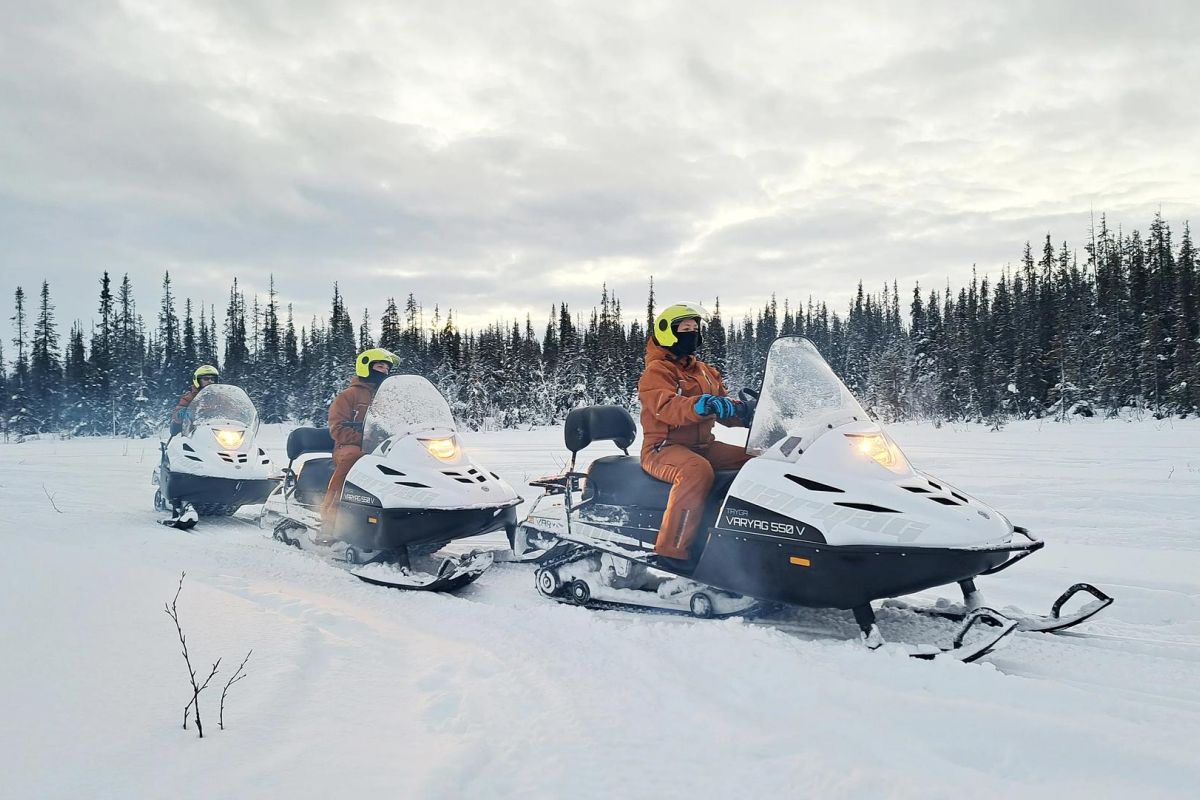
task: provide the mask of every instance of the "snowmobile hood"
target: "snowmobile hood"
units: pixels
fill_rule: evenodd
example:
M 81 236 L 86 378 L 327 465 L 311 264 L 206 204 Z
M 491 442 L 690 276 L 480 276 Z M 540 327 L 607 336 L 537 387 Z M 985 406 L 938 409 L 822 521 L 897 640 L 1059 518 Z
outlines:
M 1004 516 L 987 505 L 944 482 L 916 470 L 905 459 L 886 467 L 863 449 L 858 437 L 882 434 L 872 422 L 838 427 L 817 439 L 809 449 L 783 457 L 778 446 L 764 456 L 750 460 L 731 487 L 730 497 L 816 530 L 829 546 L 866 545 L 968 549 L 992 547 L 1010 543 L 1014 528 Z

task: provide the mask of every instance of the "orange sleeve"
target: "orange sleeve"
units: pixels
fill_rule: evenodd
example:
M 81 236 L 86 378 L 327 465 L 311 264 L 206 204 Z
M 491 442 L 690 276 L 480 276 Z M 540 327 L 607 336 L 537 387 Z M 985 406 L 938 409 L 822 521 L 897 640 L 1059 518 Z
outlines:
M 671 427 L 698 424 L 706 419 L 695 412 L 696 398 L 677 394 L 677 385 L 671 377 L 668 369 L 652 363 L 645 370 L 639 381 L 638 394 L 643 409 L 648 409 L 656 419 Z
M 197 390 L 191 389 L 181 396 L 173 413 L 171 419 L 172 423 L 176 425 L 183 425 L 182 412 L 188 407 L 195 396 Z
M 362 431 L 344 426 L 348 422 L 362 422 L 356 416 L 358 390 L 352 385 L 338 395 L 330 407 L 328 419 L 328 425 L 330 433 L 336 444 L 361 446 L 363 439 Z

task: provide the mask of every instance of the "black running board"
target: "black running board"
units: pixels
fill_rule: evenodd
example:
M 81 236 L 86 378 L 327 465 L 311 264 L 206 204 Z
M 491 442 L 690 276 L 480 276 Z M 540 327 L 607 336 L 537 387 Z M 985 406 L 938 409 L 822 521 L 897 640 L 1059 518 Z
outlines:
M 1003 616 L 1016 622 L 1017 630 L 1027 632 L 1053 633 L 1066 630 L 1092 618 L 1115 602 L 1113 598 L 1090 583 L 1077 583 L 1066 590 L 1055 600 L 1048 615 L 1029 614 L 1015 609 L 1006 609 Z M 920 606 L 897 600 L 889 600 L 884 603 L 885 607 L 907 610 L 924 615 L 957 621 L 965 620 L 968 615 L 961 604 L 940 606 Z M 1075 612 L 1063 616 L 1062 609 L 1068 602 L 1081 593 L 1091 595 L 1094 599 Z

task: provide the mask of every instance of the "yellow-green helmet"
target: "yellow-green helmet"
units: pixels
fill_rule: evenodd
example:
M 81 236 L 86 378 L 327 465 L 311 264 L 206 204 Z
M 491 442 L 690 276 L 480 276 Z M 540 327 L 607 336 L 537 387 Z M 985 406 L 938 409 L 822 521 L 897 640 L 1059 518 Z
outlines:
M 200 388 L 200 378 L 206 376 L 214 378 L 218 383 L 220 379 L 220 374 L 216 367 L 209 365 L 202 365 L 193 372 L 193 386 L 196 390 Z
M 675 329 L 678 323 L 686 319 L 696 319 L 698 323 L 708 321 L 709 314 L 699 303 L 685 302 L 676 303 L 668 307 L 658 314 L 655 320 L 653 333 L 656 342 L 666 348 L 672 347 L 678 340 Z
M 356 375 L 361 378 L 369 377 L 372 364 L 378 362 L 389 362 L 394 368 L 400 366 L 400 360 L 396 355 L 384 348 L 372 348 L 362 352 L 357 356 L 355 364 Z

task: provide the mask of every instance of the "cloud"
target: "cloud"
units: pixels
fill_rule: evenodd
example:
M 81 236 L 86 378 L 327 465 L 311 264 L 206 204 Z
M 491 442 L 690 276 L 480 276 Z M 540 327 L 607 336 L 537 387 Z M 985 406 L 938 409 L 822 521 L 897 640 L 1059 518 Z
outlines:
M 162 270 L 171 268 L 179 293 L 219 304 L 235 274 L 250 291 L 265 291 L 270 273 L 302 318 L 324 311 L 335 279 L 355 309 L 412 293 L 473 325 L 530 312 L 539 327 L 556 299 L 589 309 L 605 281 L 638 315 L 652 274 L 661 297 L 702 297 L 735 312 L 759 306 L 769 293 L 844 303 L 857 284 L 961 281 L 1016 260 L 1025 239 L 1084 240 L 1092 208 L 1129 227 L 1145 226 L 1155 210 L 1182 221 L 1197 211 L 1199 110 L 1183 98 L 1200 77 L 1200 55 L 1190 41 L 1200 15 L 1190 2 L 1161 2 L 1129 9 L 1094 3 L 918 4 L 872 3 L 846 8 L 789 4 L 516 2 L 416 4 L 126 1 L 45 3 L 0 30 L 0 289 L 49 278 L 63 320 L 92 317 L 99 269 L 132 273 L 144 311 L 154 308 Z

